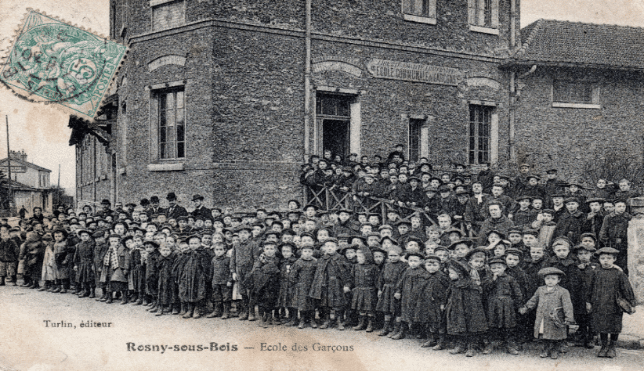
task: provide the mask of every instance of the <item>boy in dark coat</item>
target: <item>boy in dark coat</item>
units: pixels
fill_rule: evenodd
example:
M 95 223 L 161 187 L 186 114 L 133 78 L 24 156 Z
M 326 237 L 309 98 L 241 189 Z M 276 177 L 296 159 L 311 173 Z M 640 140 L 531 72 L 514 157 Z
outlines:
M 207 281 L 210 279 L 209 261 L 209 257 L 206 251 L 202 248 L 200 236 L 191 236 L 188 240 L 189 249 L 182 272 L 179 278 L 179 297 L 182 302 L 188 303 L 188 309 L 187 313 L 183 315 L 183 318 L 190 318 L 199 319 L 204 313 L 205 309 L 205 305 Z
M 578 264 L 583 283 L 583 292 L 588 294 L 588 292 L 592 278 L 599 266 L 598 264 L 591 261 L 591 259 L 596 249 L 592 246 L 582 244 L 575 246 L 574 251 Z M 591 316 L 586 307 L 582 313 L 575 313 L 576 319 L 580 327 L 578 335 L 581 345 L 589 349 L 593 349 L 594 347 L 592 343 L 593 337 L 590 320 Z
M 322 329 L 332 327 L 336 319 L 336 315 L 342 314 L 347 304 L 346 299 L 344 294 L 350 291 L 350 276 L 351 264 L 343 257 L 337 253 L 338 246 L 336 238 L 330 238 L 324 242 L 322 246 L 323 254 L 317 261 L 317 267 L 310 290 L 309 295 L 313 299 L 318 300 L 317 304 L 324 322 L 320 327 Z M 344 330 L 343 322 L 339 320 L 337 326 L 338 330 Z
M 404 339 L 408 330 L 415 322 L 416 301 L 421 292 L 421 290 L 429 276 L 429 274 L 421 264 L 424 257 L 420 251 L 414 251 L 406 253 L 406 258 L 409 266 L 403 273 L 396 286 L 396 290 L 394 296 L 395 300 L 400 300 L 401 315 L 400 320 L 396 319 L 396 327 L 398 331 L 389 336 L 394 340 Z
M 457 337 L 457 343 L 455 348 L 450 350 L 450 354 L 457 354 L 462 353 L 467 349 L 466 356 L 471 357 L 475 355 L 475 351 L 474 346 L 478 343 L 480 336 L 488 330 L 488 326 L 482 301 L 482 288 L 478 285 L 474 283 L 470 277 L 469 268 L 461 263 L 451 260 L 448 266 L 449 276 L 451 282 L 447 294 L 447 302 L 445 307 L 445 311 L 447 328 L 447 334 Z
M 146 255 L 144 260 L 145 270 L 146 294 L 146 305 L 151 307 L 146 310 L 153 310 L 157 304 L 156 302 L 158 285 L 158 275 L 156 269 L 156 261 L 160 255 L 158 251 L 159 245 L 156 241 L 145 241 L 144 246 L 146 251 Z
M 352 288 L 351 303 L 351 310 L 358 313 L 359 317 L 359 323 L 353 329 L 357 331 L 364 330 L 367 332 L 373 332 L 373 322 L 377 301 L 377 292 L 376 285 L 379 273 L 379 269 L 374 263 L 372 252 L 368 246 L 360 246 L 356 252 L 357 260 L 357 264 L 353 265 L 351 273 L 351 284 Z
M 129 270 L 131 269 L 131 257 L 125 246 L 121 242 L 121 237 L 117 234 L 112 234 L 109 238 L 109 242 L 110 246 L 104 258 L 103 269 L 109 279 L 108 287 L 109 291 L 108 297 L 106 303 L 112 304 L 113 296 L 116 292 L 120 292 L 122 296 L 122 304 L 127 304 L 127 287 Z
M 206 317 L 213 318 L 221 316 L 221 319 L 228 319 L 230 315 L 230 304 L 232 296 L 232 284 L 233 286 L 232 274 L 230 271 L 230 258 L 226 256 L 226 246 L 222 243 L 217 243 L 214 247 L 214 251 L 215 255 L 212 259 L 211 263 L 212 273 L 211 272 L 212 280 L 212 293 L 214 308 L 213 312 Z
M 591 280 L 587 291 L 586 302 L 587 309 L 591 312 L 591 321 L 593 330 L 599 333 L 602 346 L 597 356 L 612 358 L 616 357 L 615 349 L 619 334 L 622 330 L 622 320 L 625 309 L 617 300 L 625 300 L 632 309 L 630 314 L 634 313 L 636 303 L 634 293 L 626 274 L 615 266 L 616 258 L 621 251 L 609 247 L 605 247 L 597 251 L 601 267 L 597 269 Z
M 313 301 L 308 295 L 314 278 L 317 267 L 317 261 L 313 256 L 313 246 L 302 246 L 300 249 L 300 257 L 292 267 L 289 279 L 291 286 L 293 289 L 292 307 L 296 308 L 299 312 L 299 323 L 298 328 L 303 329 L 307 320 L 309 321 L 312 328 L 317 328 L 317 324 L 315 321 L 315 307 Z
M 7 223 L 0 225 L 0 286 L 5 285 L 5 277 L 9 277 L 16 286 L 16 275 L 19 253 L 19 247 L 14 240 L 10 238 L 9 231 L 10 227 Z
M 188 311 L 189 306 L 187 302 L 181 300 L 179 296 L 179 285 L 180 277 L 189 253 L 189 247 L 187 242 L 183 241 L 178 244 L 178 248 L 176 252 L 176 256 L 174 260 L 172 269 L 173 289 L 173 303 L 174 301 L 173 315 L 185 315 Z
M 395 299 L 394 295 L 396 291 L 396 286 L 402 275 L 408 266 L 404 261 L 401 261 L 401 255 L 402 251 L 400 247 L 396 246 L 392 246 L 388 252 L 388 260 L 385 264 L 377 283 L 378 293 L 378 302 L 375 310 L 384 313 L 384 325 L 378 336 L 384 336 L 388 334 L 393 330 L 392 325 L 392 320 L 396 321 L 396 328 L 394 332 L 399 332 L 400 320 L 400 301 Z
M 35 289 L 39 287 L 39 280 L 41 279 L 44 254 L 45 250 L 45 246 L 41 239 L 40 235 L 33 231 L 31 232 L 27 232 L 24 244 L 24 252 L 25 256 L 23 257 L 25 261 L 25 276 L 28 276 L 30 280 L 29 287 Z
M 277 248 L 276 243 L 267 241 L 263 245 L 263 251 L 259 257 L 255 261 L 252 270 L 247 276 L 246 281 L 242 283 L 247 289 L 249 293 L 249 305 L 252 311 L 257 304 L 259 308 L 259 313 L 261 320 L 258 326 L 266 328 L 274 323 L 274 317 L 273 312 L 277 306 L 277 301 L 279 293 L 280 263 L 280 259 L 276 256 Z
M 605 217 L 599 235 L 599 240 L 605 245 L 613 248 L 619 251 L 617 258 L 616 263 L 626 274 L 628 273 L 627 258 L 628 254 L 627 231 L 629 222 L 631 217 L 626 211 L 626 200 L 617 200 L 615 203 L 615 207 L 614 211 Z
M 419 323 L 425 326 L 428 338 L 421 346 L 424 347 L 434 347 L 435 351 L 444 348 L 445 328 L 444 312 L 447 292 L 450 283 L 449 278 L 441 269 L 441 261 L 439 257 L 435 255 L 425 255 L 424 265 L 425 269 L 428 273 L 428 277 L 423 287 L 420 291 L 415 310 L 415 322 Z
M 91 292 L 91 297 L 94 297 L 95 283 L 95 270 L 93 265 L 94 259 L 95 241 L 91 238 L 89 230 L 80 230 L 78 233 L 82 241 L 77 244 L 73 260 L 76 275 L 77 285 L 81 286 L 83 290 L 82 294 L 78 297 L 89 297 Z
M 247 288 L 243 286 L 243 283 L 253 267 L 254 259 L 254 244 L 249 240 L 251 233 L 250 227 L 243 226 L 238 229 L 239 238 L 239 242 L 233 244 L 232 253 L 230 261 L 230 267 L 233 277 L 233 281 L 237 282 L 242 299 L 238 309 L 240 320 L 255 320 L 254 308 L 249 307 Z
M 296 249 L 294 245 L 290 243 L 285 243 L 279 246 L 282 258 L 280 264 L 279 293 L 276 307 L 282 310 L 283 323 L 290 326 L 294 326 L 297 325 L 297 309 L 292 306 L 293 299 L 292 298 L 292 288 L 290 282 L 290 275 L 297 258 L 294 254 Z
M 156 311 L 156 316 L 161 316 L 166 313 L 172 311 L 173 297 L 173 284 L 172 269 L 176 255 L 174 254 L 169 246 L 163 246 L 159 249 L 161 253 L 155 263 L 156 267 L 155 269 L 158 275 L 157 298 L 158 308 Z
M 107 292 L 105 282 L 101 279 L 102 275 L 103 263 L 105 255 L 109 247 L 107 240 L 108 231 L 103 229 L 99 229 L 94 232 L 93 236 L 95 243 L 94 257 L 95 287 L 100 288 L 102 292 L 101 298 L 95 299 L 98 301 L 103 301 L 107 300 Z
M 516 280 L 511 275 L 506 274 L 507 264 L 503 258 L 494 258 L 489 261 L 489 265 L 492 272 L 492 276 L 482 282 L 487 304 L 487 319 L 490 330 L 490 339 L 482 353 L 487 355 L 493 351 L 495 340 L 500 340 L 506 343 L 508 353 L 514 355 L 519 355 L 515 339 L 515 328 L 517 324 L 516 311 L 523 302 L 523 294 Z
M 579 243 L 579 236 L 584 232 L 583 229 L 586 219 L 586 215 L 578 209 L 580 204 L 578 198 L 574 197 L 569 197 L 565 201 L 567 212 L 562 215 L 558 221 L 555 230 L 553 234 L 554 238 L 565 236 L 574 244 Z

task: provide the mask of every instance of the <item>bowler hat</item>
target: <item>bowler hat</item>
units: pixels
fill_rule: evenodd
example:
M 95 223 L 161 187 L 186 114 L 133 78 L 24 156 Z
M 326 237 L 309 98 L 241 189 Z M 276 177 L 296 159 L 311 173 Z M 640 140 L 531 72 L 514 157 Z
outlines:
M 204 198 L 204 197 L 198 194 L 195 194 L 192 199 L 192 201 L 198 200 L 202 200 L 203 202 Z
M 177 198 L 174 192 L 171 192 L 167 194 L 166 199 L 172 201 L 177 199 Z

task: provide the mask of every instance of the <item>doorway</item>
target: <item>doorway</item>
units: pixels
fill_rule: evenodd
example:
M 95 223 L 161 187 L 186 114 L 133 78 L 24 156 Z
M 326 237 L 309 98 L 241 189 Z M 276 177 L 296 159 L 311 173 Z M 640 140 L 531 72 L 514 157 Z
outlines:
M 351 119 L 351 104 L 355 100 L 355 96 L 342 94 L 336 94 L 322 93 L 318 92 L 316 98 L 316 118 L 318 130 L 322 132 L 318 138 L 319 148 L 319 155 L 323 155 L 325 150 L 330 150 L 333 156 L 339 155 L 342 156 L 343 161 L 347 159 L 351 149 L 350 141 Z
M 348 133 L 349 125 L 349 120 L 323 119 L 323 152 L 329 150 L 332 152 L 333 156 L 338 155 L 342 156 L 343 160 L 347 158 L 349 149 L 349 137 Z

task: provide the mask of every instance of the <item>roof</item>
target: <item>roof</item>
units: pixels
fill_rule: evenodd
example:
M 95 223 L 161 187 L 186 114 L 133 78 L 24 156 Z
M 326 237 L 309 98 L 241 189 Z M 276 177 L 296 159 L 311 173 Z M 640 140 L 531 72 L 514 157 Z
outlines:
M 11 158 L 11 165 L 12 167 L 17 165 L 18 164 L 24 166 L 30 167 L 32 168 L 40 171 L 51 172 L 51 170 L 45 168 L 34 164 L 29 162 L 24 161 L 16 158 Z M 0 160 L 0 164 L 4 165 L 8 160 L 8 158 L 3 158 L 5 159 Z
M 35 191 L 42 191 L 42 189 L 38 189 L 22 183 L 18 182 L 14 180 L 9 180 L 11 187 L 14 191 L 16 190 Z
M 539 19 L 521 30 L 522 38 L 522 47 L 511 57 L 506 61 L 505 65 L 522 64 L 526 65 L 541 64 L 559 66 L 584 67 L 631 70 L 644 70 L 644 28 L 622 26 Z

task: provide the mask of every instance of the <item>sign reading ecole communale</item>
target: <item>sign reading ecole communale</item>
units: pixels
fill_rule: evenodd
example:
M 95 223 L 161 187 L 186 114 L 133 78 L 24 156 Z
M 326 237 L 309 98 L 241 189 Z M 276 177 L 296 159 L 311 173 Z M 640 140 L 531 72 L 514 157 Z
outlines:
M 389 60 L 373 59 L 367 63 L 367 69 L 374 77 L 379 78 L 409 81 L 436 84 L 457 86 L 462 78 L 462 73 L 458 69 L 452 68 L 414 63 L 393 61 Z

